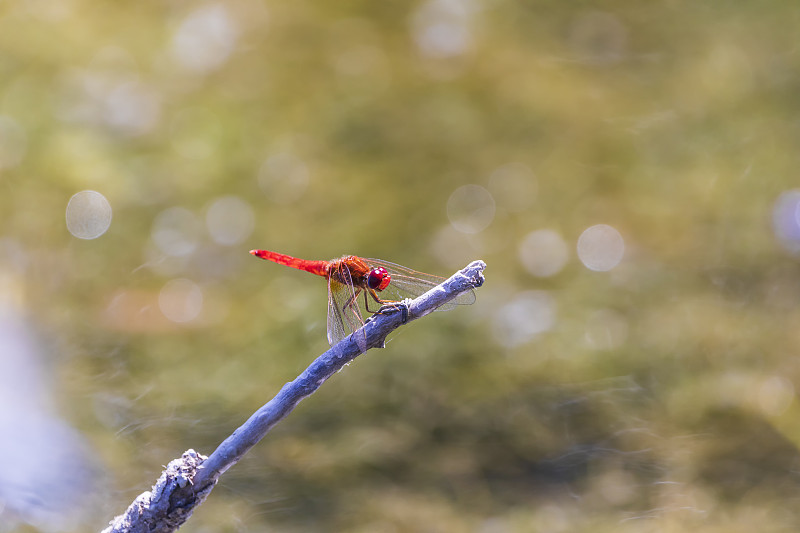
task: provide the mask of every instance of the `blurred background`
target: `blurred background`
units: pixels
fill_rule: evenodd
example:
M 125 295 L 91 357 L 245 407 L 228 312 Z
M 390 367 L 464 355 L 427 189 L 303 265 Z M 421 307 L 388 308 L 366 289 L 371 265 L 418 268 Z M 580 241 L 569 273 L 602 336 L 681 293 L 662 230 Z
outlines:
M 278 2 L 250 0 L 141 2 L 20 0 L 0 6 L 0 531 L 97 531 L 155 481 L 164 465 L 190 447 L 207 454 L 326 348 L 324 280 L 248 256 L 250 248 L 265 248 L 313 260 L 348 254 L 377 257 L 445 277 L 478 257 L 489 265 L 475 305 L 437 314 L 403 328 L 387 347 L 361 356 L 303 403 L 228 473 L 183 529 L 188 532 L 413 531 L 543 532 L 604 531 L 796 531 L 800 525 L 800 411 L 796 396 L 800 343 L 800 192 L 797 174 L 800 139 L 800 9 L 795 2 L 616 1 L 607 3 L 488 0 Z

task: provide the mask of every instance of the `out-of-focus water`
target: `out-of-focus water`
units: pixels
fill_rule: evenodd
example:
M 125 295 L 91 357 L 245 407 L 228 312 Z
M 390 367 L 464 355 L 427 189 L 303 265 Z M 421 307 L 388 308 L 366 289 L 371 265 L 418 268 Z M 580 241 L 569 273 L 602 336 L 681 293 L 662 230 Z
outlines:
M 315 260 L 350 254 L 381 258 L 444 277 L 478 257 L 489 265 L 476 303 L 405 326 L 385 350 L 362 356 L 309 398 L 231 471 L 185 527 L 186 531 L 698 531 L 795 531 L 799 525 L 798 325 L 800 225 L 797 172 L 797 6 L 787 1 L 769 5 L 619 2 L 612 5 L 427 0 L 413 4 L 214 2 L 203 4 L 14 1 L 0 5 L 0 489 L 0 531 L 97 531 L 157 479 L 162 467 L 190 447 L 207 454 L 325 348 L 326 282 L 307 274 L 253 259 L 248 250 L 261 247 Z

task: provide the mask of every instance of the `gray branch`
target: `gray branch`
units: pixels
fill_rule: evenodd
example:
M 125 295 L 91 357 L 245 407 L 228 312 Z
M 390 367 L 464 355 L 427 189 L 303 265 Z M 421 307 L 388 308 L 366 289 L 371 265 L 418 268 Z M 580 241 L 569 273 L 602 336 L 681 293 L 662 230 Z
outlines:
M 164 533 L 176 531 L 191 515 L 194 509 L 204 501 L 221 475 L 235 464 L 281 420 L 289 414 L 301 400 L 311 395 L 329 378 L 367 349 L 384 346 L 386 335 L 404 323 L 423 317 L 458 295 L 482 285 L 485 262 L 477 260 L 472 263 L 423 295 L 407 303 L 407 314 L 398 309 L 376 315 L 362 328 L 321 355 L 296 379 L 284 385 L 277 395 L 257 411 L 229 437 L 207 458 L 190 449 L 181 458 L 171 461 L 153 488 L 137 497 L 124 513 L 116 517 L 102 533 Z

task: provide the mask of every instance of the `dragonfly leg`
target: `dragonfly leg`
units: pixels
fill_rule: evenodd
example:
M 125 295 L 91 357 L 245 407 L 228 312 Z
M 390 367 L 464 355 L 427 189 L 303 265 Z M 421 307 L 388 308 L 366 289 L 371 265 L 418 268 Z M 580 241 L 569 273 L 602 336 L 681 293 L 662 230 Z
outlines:
M 364 323 L 361 317 L 361 314 L 358 308 L 357 301 L 358 297 L 361 292 L 361 288 L 357 288 L 349 298 L 342 304 L 341 308 L 342 316 L 353 330 L 357 329 L 363 325 Z
M 342 306 L 342 311 L 344 311 L 348 308 L 353 306 L 354 302 L 357 300 L 358 296 L 362 289 L 358 289 L 348 298 Z
M 387 312 L 391 313 L 399 310 L 402 314 L 402 323 L 404 324 L 407 322 L 409 307 L 411 300 L 410 298 L 403 299 L 402 301 L 388 300 L 384 300 L 378 297 L 373 290 L 368 290 L 368 291 L 374 300 L 382 306 L 376 311 L 370 311 L 367 305 L 367 310 L 373 314 L 383 314 Z M 365 290 L 365 305 L 368 303 Z
M 367 298 L 367 293 L 366 291 L 362 294 L 364 294 L 365 306 L 366 311 L 370 313 L 374 314 L 377 312 L 375 311 L 370 310 L 369 305 L 369 301 Z
M 383 312 L 391 312 L 400 311 L 402 318 L 401 323 L 407 323 L 409 311 L 409 306 L 412 300 L 410 298 L 406 298 L 401 301 L 393 301 L 385 303 L 378 311 L 379 314 Z
M 384 300 L 378 297 L 377 292 L 372 289 L 368 289 L 364 292 L 365 306 L 367 311 L 373 314 L 380 314 L 384 307 L 392 307 L 400 302 L 392 300 Z M 367 291 L 374 301 L 380 304 L 381 308 L 375 311 L 369 310 L 369 301 L 367 298 Z
M 342 311 L 347 312 L 349 308 L 349 310 L 352 314 L 355 320 L 356 325 L 357 324 L 361 324 L 362 323 L 361 318 L 361 316 L 357 306 L 352 301 L 351 304 L 347 306 Z

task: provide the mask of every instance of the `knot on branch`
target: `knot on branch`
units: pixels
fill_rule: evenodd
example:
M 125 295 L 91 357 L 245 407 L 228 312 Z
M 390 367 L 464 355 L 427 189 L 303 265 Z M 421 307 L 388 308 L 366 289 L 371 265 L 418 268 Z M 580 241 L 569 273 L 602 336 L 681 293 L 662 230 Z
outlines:
M 189 448 L 181 457 L 170 462 L 150 491 L 140 494 L 122 515 L 117 516 L 102 533 L 145 533 L 173 532 L 190 517 L 194 508 L 205 500 L 213 487 L 213 482 L 204 488 L 192 486 L 200 465 L 208 458 Z

